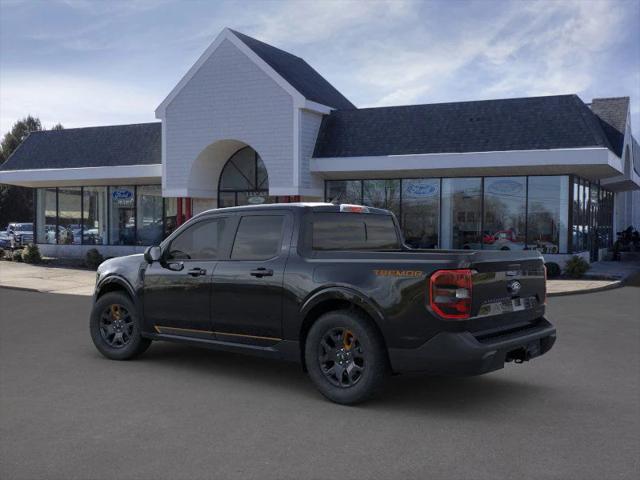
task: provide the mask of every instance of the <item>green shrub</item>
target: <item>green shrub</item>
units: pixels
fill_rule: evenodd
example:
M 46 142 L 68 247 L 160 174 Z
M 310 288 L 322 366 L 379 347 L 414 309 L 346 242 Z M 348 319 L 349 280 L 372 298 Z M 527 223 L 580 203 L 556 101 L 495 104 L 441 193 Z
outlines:
M 22 258 L 25 263 L 34 264 L 38 264 L 42 262 L 42 258 L 38 246 L 35 244 L 28 244 L 24 249 L 22 253 Z
M 93 248 L 89 250 L 88 249 L 85 260 L 85 265 L 89 268 L 93 270 L 97 270 L 98 266 L 104 261 L 104 259 L 97 249 Z
M 5 255 L 5 253 L 4 249 L 0 249 L 0 259 L 3 259 Z
M 15 250 L 12 254 L 12 260 L 16 262 L 23 262 L 22 253 L 20 250 Z
M 580 256 L 575 255 L 569 260 L 568 260 L 565 266 L 565 272 L 570 276 L 574 278 L 579 278 L 583 276 L 587 271 L 590 267 L 589 263 Z

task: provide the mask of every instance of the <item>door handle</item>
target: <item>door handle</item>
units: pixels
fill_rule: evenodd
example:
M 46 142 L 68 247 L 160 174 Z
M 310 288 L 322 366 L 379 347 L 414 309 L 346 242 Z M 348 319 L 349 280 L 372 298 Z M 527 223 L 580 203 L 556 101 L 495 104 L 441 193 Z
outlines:
M 250 272 L 250 275 L 255 277 L 260 278 L 268 276 L 273 276 L 273 271 L 274 270 L 261 267 Z
M 202 276 L 206 274 L 206 270 L 198 267 L 190 270 L 188 272 L 189 275 L 195 277 Z

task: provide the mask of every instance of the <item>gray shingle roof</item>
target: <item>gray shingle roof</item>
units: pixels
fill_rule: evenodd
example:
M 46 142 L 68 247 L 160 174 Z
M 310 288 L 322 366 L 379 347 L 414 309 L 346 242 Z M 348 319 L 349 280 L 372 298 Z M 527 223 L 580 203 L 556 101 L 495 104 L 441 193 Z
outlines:
M 5 163 L 0 166 L 0 170 L 11 170 L 57 168 L 161 164 L 161 123 L 155 122 L 140 124 L 107 126 L 33 132 L 24 141 L 13 153 Z
M 614 151 L 618 156 L 622 156 L 622 151 L 624 144 L 624 137 L 626 129 L 626 124 L 630 101 L 630 97 L 615 97 L 611 98 L 597 98 L 592 100 L 591 107 L 592 111 L 599 117 L 604 131 L 613 147 Z
M 337 109 L 352 109 L 357 108 L 323 77 L 301 58 L 236 31 L 231 30 L 237 37 L 307 99 Z
M 418 105 L 335 111 L 324 117 L 316 144 L 314 157 L 337 157 L 496 151 L 599 147 L 612 148 L 597 118 L 581 99 L 575 95 L 554 96 Z

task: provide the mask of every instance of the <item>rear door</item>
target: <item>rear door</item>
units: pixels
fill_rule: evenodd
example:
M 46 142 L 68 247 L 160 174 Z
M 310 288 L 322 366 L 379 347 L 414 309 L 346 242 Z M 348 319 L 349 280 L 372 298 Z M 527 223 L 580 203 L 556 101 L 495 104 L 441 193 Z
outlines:
M 270 210 L 263 212 L 253 212 L 240 215 L 229 258 L 219 262 L 214 272 L 211 311 L 213 326 L 218 340 L 262 345 L 277 342 L 282 338 L 283 282 L 291 237 L 293 218 L 291 212 Z
M 219 258 L 227 249 L 230 242 L 229 217 L 209 217 L 196 222 L 180 232 L 164 249 L 162 262 L 155 262 L 145 271 L 143 299 L 145 320 L 150 328 L 160 333 L 200 337 L 213 338 L 210 311 L 212 276 Z

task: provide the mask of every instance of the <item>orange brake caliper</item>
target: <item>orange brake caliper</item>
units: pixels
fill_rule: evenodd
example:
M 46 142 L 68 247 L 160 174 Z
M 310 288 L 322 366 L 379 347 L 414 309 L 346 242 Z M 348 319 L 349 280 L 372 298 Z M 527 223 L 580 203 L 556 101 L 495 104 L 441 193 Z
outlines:
M 349 351 L 353 346 L 354 342 L 354 337 L 353 333 L 349 330 L 345 330 L 345 331 L 343 335 L 343 346 L 345 351 Z

